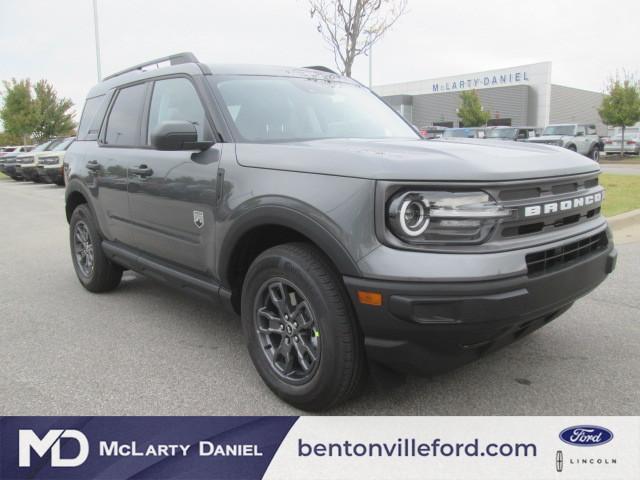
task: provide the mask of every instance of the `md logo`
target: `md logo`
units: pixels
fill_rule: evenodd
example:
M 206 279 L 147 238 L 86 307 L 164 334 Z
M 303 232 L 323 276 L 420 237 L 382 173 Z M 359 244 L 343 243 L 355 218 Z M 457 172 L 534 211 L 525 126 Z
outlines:
M 51 450 L 51 467 L 76 467 L 82 464 L 87 460 L 89 452 L 89 443 L 87 438 L 84 434 L 77 430 L 66 429 L 68 430 L 57 429 L 49 430 L 45 436 L 41 439 L 35 434 L 33 430 L 20 430 L 19 431 L 19 467 L 31 467 L 31 449 L 41 458 Z M 61 458 L 61 449 L 60 442 L 63 438 L 75 440 L 79 446 L 79 453 L 73 458 Z

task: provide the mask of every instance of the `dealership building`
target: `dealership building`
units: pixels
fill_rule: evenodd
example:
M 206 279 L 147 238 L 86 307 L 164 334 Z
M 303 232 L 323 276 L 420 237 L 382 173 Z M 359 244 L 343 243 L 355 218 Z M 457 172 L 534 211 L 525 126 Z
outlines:
M 553 84 L 551 80 L 551 61 L 502 69 L 423 80 L 376 86 L 373 90 L 412 123 L 419 127 L 437 125 L 451 127 L 461 127 L 457 112 L 460 102 L 460 91 L 477 90 L 483 108 L 491 113 L 490 125 L 528 126 L 541 127 L 557 123 L 584 123 L 595 124 L 599 134 L 606 135 L 607 128 L 600 119 L 597 110 L 601 103 L 603 94 L 598 92 L 584 90 Z

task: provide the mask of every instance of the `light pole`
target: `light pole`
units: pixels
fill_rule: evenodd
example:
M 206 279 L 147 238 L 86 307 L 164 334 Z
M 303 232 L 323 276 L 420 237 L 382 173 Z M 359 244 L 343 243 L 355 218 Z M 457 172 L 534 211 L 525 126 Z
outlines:
M 99 32 L 98 19 L 98 15 L 97 0 L 93 0 L 94 25 L 95 41 L 96 54 L 97 70 L 98 81 L 101 81 L 102 76 L 101 73 L 101 66 L 100 49 Z

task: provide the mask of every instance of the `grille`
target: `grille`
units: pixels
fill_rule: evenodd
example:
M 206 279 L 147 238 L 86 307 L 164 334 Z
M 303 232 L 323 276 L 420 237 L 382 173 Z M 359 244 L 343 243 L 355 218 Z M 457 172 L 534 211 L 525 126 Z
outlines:
M 52 165 L 57 164 L 59 160 L 58 157 L 44 157 L 40 159 L 40 163 L 44 165 Z
M 535 186 L 513 187 L 508 187 L 493 191 L 494 198 L 498 198 L 503 206 L 510 208 L 521 209 L 524 205 L 551 203 L 600 192 L 597 188 L 599 184 L 597 176 L 578 178 L 548 182 L 542 182 Z M 496 238 L 509 239 L 525 236 L 547 233 L 588 221 L 599 216 L 601 212 L 599 205 L 585 205 L 581 207 L 538 216 L 524 217 L 521 213 L 517 218 L 507 219 L 500 224 L 496 233 Z
M 533 253 L 526 255 L 526 261 L 529 275 L 538 275 L 561 268 L 577 260 L 587 256 L 595 252 L 603 250 L 607 247 L 608 243 L 606 232 L 605 232 L 562 246 L 547 250 Z
M 16 158 L 16 163 L 21 164 L 28 164 L 33 163 L 34 159 L 33 155 L 29 157 L 24 157 L 17 159 Z

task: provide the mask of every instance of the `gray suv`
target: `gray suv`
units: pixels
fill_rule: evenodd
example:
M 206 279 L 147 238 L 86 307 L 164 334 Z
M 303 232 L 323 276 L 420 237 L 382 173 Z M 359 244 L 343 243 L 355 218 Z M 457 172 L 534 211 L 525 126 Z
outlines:
M 397 370 L 431 375 L 462 365 L 536 330 L 567 310 L 574 301 L 596 287 L 615 267 L 616 252 L 600 207 L 603 197 L 598 165 L 570 151 L 542 145 L 462 139 L 424 141 L 404 119 L 361 84 L 320 67 L 296 68 L 206 65 L 187 53 L 151 61 L 108 77 L 89 91 L 76 139 L 65 155 L 66 205 L 72 261 L 81 284 L 92 293 L 116 289 L 125 268 L 216 298 L 240 315 L 251 359 L 266 384 L 280 397 L 303 410 L 324 410 L 356 394 L 372 361 Z

